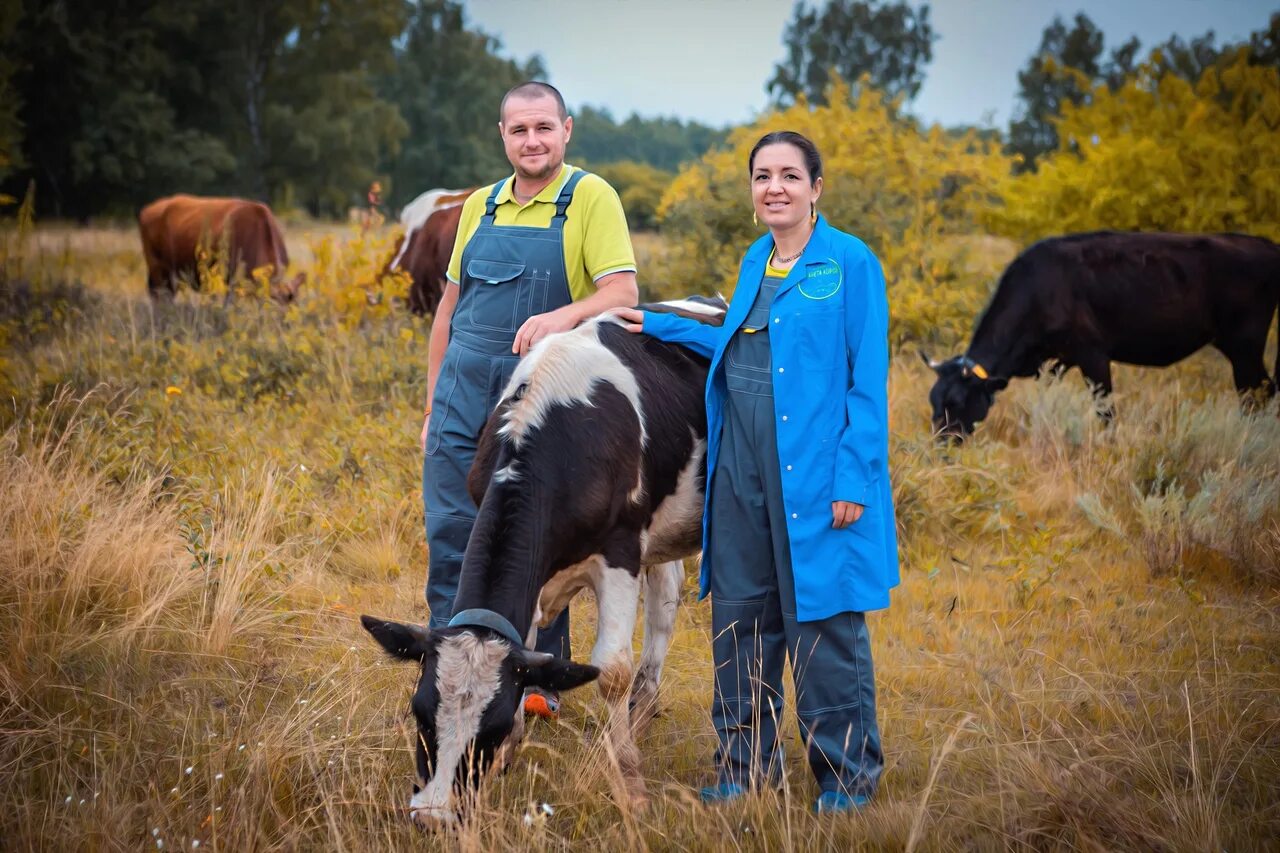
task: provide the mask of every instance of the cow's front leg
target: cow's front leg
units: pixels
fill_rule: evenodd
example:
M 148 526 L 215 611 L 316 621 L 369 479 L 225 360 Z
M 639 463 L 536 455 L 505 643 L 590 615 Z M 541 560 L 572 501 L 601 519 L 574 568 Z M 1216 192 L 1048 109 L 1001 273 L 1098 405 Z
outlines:
M 598 631 L 591 664 L 599 669 L 598 687 L 607 704 L 606 747 L 617 769 L 622 790 L 615 791 L 620 802 L 633 807 L 644 807 L 648 801 L 645 784 L 640 772 L 640 756 L 630 725 L 629 702 L 633 675 L 632 656 L 632 638 L 636 621 L 640 585 L 638 564 L 634 570 L 612 565 L 604 560 L 596 571 L 593 584 L 598 604 Z
M 631 720 L 634 733 L 639 736 L 658 711 L 658 692 L 664 662 L 674 632 L 677 608 L 684 571 L 682 561 L 674 561 L 646 567 L 644 600 L 645 614 L 645 628 L 642 653 L 632 686 L 631 697 Z

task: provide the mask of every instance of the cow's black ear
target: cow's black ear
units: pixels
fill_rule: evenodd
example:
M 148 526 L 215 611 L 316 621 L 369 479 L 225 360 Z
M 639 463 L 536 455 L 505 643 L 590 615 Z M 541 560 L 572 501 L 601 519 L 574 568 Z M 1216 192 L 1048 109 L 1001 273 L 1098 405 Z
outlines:
M 599 675 L 599 671 L 596 667 L 554 657 L 549 654 L 525 651 L 521 653 L 517 665 L 517 670 L 525 687 L 539 687 L 547 690 L 562 691 L 570 690 L 595 680 Z
M 363 626 L 386 651 L 394 657 L 405 660 L 420 660 L 429 652 L 435 641 L 434 637 L 429 629 L 414 625 L 388 621 L 362 614 L 361 621 Z
M 988 391 L 993 392 L 1002 390 L 1007 387 L 1009 380 L 1007 377 L 992 377 L 984 381 Z

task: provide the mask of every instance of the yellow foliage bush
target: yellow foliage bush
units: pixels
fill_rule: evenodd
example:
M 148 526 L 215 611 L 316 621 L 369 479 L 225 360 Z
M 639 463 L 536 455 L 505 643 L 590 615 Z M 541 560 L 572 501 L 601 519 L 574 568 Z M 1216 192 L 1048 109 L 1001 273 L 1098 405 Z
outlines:
M 999 189 L 1004 205 L 992 207 L 983 218 L 990 230 L 1025 242 L 1056 234 L 1107 228 L 1201 232 L 1242 231 L 1280 239 L 1280 73 L 1273 67 L 1249 64 L 1245 50 L 1223 68 L 1209 68 L 1196 83 L 1159 70 L 1159 54 L 1155 54 L 1115 92 L 1099 85 L 1081 105 L 1065 104 L 1057 125 L 1062 148 L 1039 162 L 1038 171 L 1008 178 Z M 1079 73 L 1060 68 L 1062 74 Z
M 825 189 L 818 208 L 837 227 L 861 237 L 877 254 L 886 268 L 894 339 L 954 343 L 954 328 L 967 328 L 989 293 L 988 283 L 964 264 L 963 242 L 951 238 L 973 233 L 977 208 L 989 203 L 1012 161 L 975 133 L 955 134 L 934 126 L 924 130 L 866 84 L 855 98 L 848 84 L 833 75 L 827 105 L 813 106 L 803 100 L 785 110 L 770 113 L 730 134 L 726 148 L 714 150 L 679 174 L 663 198 L 659 214 L 671 247 L 666 281 L 648 287 L 657 296 L 732 289 L 742 253 L 764 230 L 753 225 L 747 168 L 748 152 L 760 136 L 773 130 L 792 129 L 812 139 L 823 156 Z
M 618 192 L 626 214 L 629 226 L 633 229 L 654 230 L 658 225 L 657 212 L 664 193 L 674 177 L 672 173 L 641 162 L 624 160 L 615 162 L 589 166 L 590 170 L 600 175 Z

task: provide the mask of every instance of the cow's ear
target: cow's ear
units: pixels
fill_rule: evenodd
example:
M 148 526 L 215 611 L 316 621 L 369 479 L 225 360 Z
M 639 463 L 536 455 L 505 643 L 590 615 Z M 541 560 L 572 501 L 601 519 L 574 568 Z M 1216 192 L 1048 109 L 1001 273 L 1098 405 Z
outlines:
M 599 675 L 599 671 L 596 667 L 563 659 L 544 653 L 524 651 L 518 653 L 516 668 L 524 687 L 536 687 L 556 691 L 567 691 L 595 680 Z
M 1004 389 L 1007 387 L 1009 380 L 1007 377 L 991 377 L 985 380 L 985 386 L 988 391 L 993 393 Z
M 361 615 L 361 624 L 386 651 L 394 657 L 405 660 L 421 660 L 430 650 L 436 641 L 430 631 L 419 626 L 383 620 L 366 615 Z

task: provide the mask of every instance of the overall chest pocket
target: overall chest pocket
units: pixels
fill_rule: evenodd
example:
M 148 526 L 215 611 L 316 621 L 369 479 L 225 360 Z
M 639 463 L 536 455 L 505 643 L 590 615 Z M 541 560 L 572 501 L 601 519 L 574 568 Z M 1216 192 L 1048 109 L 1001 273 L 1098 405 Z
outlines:
M 464 316 L 474 327 L 503 332 L 515 332 L 522 320 L 520 311 L 525 267 L 524 263 L 473 259 L 468 261 L 465 273 L 467 291 L 464 297 L 467 303 Z

